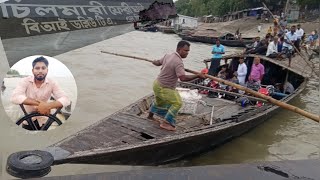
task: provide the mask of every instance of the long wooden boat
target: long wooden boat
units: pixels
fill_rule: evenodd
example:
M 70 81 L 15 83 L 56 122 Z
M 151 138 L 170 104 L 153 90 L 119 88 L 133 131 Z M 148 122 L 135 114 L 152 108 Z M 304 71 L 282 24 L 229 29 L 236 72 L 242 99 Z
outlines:
M 174 27 L 169 26 L 171 27 L 165 26 L 157 25 L 158 31 L 168 34 L 174 34 L 175 32 Z
M 40 1 L 32 0 L 9 0 L 0 2 L 0 35 L 10 66 L 21 59 L 33 55 L 47 53 L 44 55 L 53 56 L 92 44 L 119 35 L 129 32 L 134 30 L 133 25 L 134 22 L 151 22 L 156 23 L 176 16 L 176 10 L 172 0 L 125 0 L 121 1 L 113 0 L 100 0 L 94 1 L 80 0 L 76 1 L 64 0 L 55 0 L 57 1 L 45 0 Z
M 211 44 L 215 44 L 217 39 L 219 39 L 221 44 L 226 46 L 233 47 L 247 47 L 245 46 L 254 42 L 254 38 L 247 38 L 235 39 L 235 37 L 233 35 L 227 34 L 223 36 L 219 37 L 215 37 L 199 36 L 188 35 L 182 34 L 177 34 L 184 40 L 195 42 L 199 42 Z
M 204 85 L 204 80 L 199 79 L 186 83 L 180 82 L 179 87 L 194 89 L 215 91 L 226 95 L 227 98 L 211 98 L 206 95 L 202 96 L 194 114 L 180 114 L 177 118 L 177 130 L 173 132 L 161 129 L 158 122 L 146 118 L 151 104 L 154 100 L 154 96 L 151 94 L 88 127 L 73 135 L 44 149 L 43 151 L 19 152 L 10 155 L 7 162 L 7 172 L 18 177 L 34 177 L 34 173 L 26 169 L 38 170 L 37 173 L 44 175 L 50 171 L 50 165 L 57 165 L 66 163 L 89 164 L 146 165 L 157 165 L 166 163 L 209 150 L 245 133 L 267 120 L 281 109 L 280 107 L 266 103 L 262 103 L 262 100 L 253 97 L 249 97 L 250 101 L 245 107 L 243 103 L 238 103 L 238 99 L 241 95 L 210 88 Z M 271 93 L 270 95 L 287 103 L 304 90 L 307 81 L 312 72 L 312 68 L 306 62 L 299 58 L 295 57 L 292 61 L 292 66 L 288 68 L 288 62 L 271 59 L 264 56 L 259 56 L 267 71 L 262 82 L 265 84 L 270 82 L 274 79 L 273 83 L 282 83 L 289 80 L 295 89 L 291 94 Z M 40 165 L 36 164 L 31 167 L 29 163 L 27 164 L 20 162 L 25 157 L 31 155 L 35 155 L 47 160 L 41 169 Z M 234 68 L 239 59 L 239 55 L 230 55 L 223 58 L 227 59 L 231 59 L 230 68 Z M 249 68 L 252 64 L 253 58 L 258 55 L 246 55 L 246 62 Z M 21 176 L 26 173 L 30 176 Z
M 157 30 L 158 32 L 157 27 L 153 26 L 149 26 L 147 27 L 139 27 L 135 30 L 146 32 L 157 32 Z
M 265 121 L 282 108 L 269 104 L 265 104 L 259 107 L 255 105 L 255 101 L 252 101 L 252 105 L 248 105 L 244 107 L 237 103 L 236 98 L 227 99 L 219 98 L 210 98 L 205 95 L 203 95 L 201 100 L 206 103 L 199 103 L 195 115 L 179 115 L 177 119 L 177 131 L 171 132 L 161 129 L 158 123 L 146 118 L 149 107 L 154 99 L 154 95 L 149 95 L 145 97 L 75 134 L 65 139 L 50 146 L 45 150 L 52 153 L 55 159 L 54 164 L 73 163 L 104 164 L 115 164 L 148 165 L 161 164 L 205 151 L 221 144 L 231 139 L 241 135 Z M 260 56 L 265 67 L 268 71 L 263 82 L 266 83 L 272 78 L 276 78 L 277 82 L 283 83 L 285 80 L 289 80 L 295 88 L 294 92 L 280 99 L 284 102 L 288 102 L 296 96 L 305 88 L 307 79 L 311 71 L 306 64 L 301 69 L 302 59 L 293 59 L 293 66 L 289 68 L 287 62 L 274 60 L 263 56 Z M 184 87 L 192 89 L 207 89 L 201 85 L 202 81 L 198 80 L 189 83 L 181 83 L 179 87 Z M 247 60 L 248 65 L 252 64 L 254 55 L 247 55 Z M 212 110 L 212 106 L 215 106 L 213 114 L 214 123 L 210 125 L 210 115 Z M 238 62 L 238 56 L 226 56 L 234 62 Z

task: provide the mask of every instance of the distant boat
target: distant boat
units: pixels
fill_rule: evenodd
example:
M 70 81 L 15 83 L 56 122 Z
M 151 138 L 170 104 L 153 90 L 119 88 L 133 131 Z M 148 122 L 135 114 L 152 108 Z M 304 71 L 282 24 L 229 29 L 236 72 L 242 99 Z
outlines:
M 10 0 L 0 4 L 0 34 L 9 64 L 11 66 L 20 59 L 31 55 L 42 54 L 50 56 L 54 56 L 60 54 L 119 35 L 129 32 L 134 30 L 133 25 L 134 22 L 151 22 L 156 23 L 176 16 L 177 13 L 172 0 L 127 0 L 119 1 L 103 0 L 95 1 L 79 0 L 75 1 L 65 0 L 54 0 L 56 1 L 46 0 L 39 1 L 33 0 L 25 0 L 21 2 L 17 0 Z
M 219 39 L 221 44 L 226 46 L 233 47 L 247 47 L 245 46 L 254 42 L 254 38 L 246 38 L 236 39 L 234 35 L 230 33 L 228 33 L 222 36 L 213 37 L 201 36 L 197 36 L 182 34 L 177 34 L 184 40 L 195 42 L 199 42 L 211 44 L 215 44 L 217 39 Z

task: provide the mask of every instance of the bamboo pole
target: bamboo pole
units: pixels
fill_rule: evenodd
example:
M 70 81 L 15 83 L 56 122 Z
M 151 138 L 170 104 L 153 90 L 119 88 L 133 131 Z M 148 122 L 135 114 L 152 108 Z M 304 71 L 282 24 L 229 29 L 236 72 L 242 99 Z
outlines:
M 265 99 L 267 101 L 273 104 L 283 108 L 299 114 L 315 121 L 319 123 L 320 121 L 320 117 L 317 115 L 310 113 L 299 108 L 277 100 L 272 98 L 272 97 L 264 95 L 260 93 L 246 87 L 244 87 L 238 84 L 233 83 L 229 81 L 212 76 L 205 74 L 205 77 L 211 79 L 225 84 L 236 88 L 245 92 L 253 95 L 259 98 Z M 100 52 L 118 56 L 126 57 L 149 62 L 153 63 L 153 60 L 150 60 L 146 58 L 138 57 L 127 55 L 115 53 L 113 53 L 105 51 L 102 51 Z M 189 69 L 185 69 L 185 71 L 194 74 L 201 74 L 201 72 L 194 71 Z

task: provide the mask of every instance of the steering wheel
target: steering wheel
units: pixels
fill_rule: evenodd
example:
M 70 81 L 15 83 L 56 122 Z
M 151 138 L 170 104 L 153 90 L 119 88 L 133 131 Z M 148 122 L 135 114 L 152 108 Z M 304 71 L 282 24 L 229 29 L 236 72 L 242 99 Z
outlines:
M 59 113 L 61 109 L 62 108 L 58 108 L 54 114 L 44 115 L 37 112 L 31 112 L 29 115 L 26 111 L 23 105 L 24 104 L 20 104 L 20 106 L 25 115 L 15 122 L 19 126 L 23 121 L 27 121 L 28 125 L 33 129 L 31 130 L 37 130 L 46 131 L 51 126 L 53 122 L 56 122 L 59 126 L 63 124 L 62 123 L 56 116 L 58 112 Z M 40 129 L 37 127 L 32 119 L 33 117 L 37 117 L 35 116 L 43 116 L 48 117 L 48 120 L 46 122 Z

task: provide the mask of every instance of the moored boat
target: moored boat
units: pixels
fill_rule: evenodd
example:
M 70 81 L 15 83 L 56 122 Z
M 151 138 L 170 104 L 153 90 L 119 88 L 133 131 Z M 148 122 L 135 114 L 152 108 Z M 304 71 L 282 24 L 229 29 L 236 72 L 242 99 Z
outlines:
M 168 34 L 174 34 L 175 32 L 174 27 L 169 26 L 165 26 L 157 25 L 157 27 L 158 31 Z
M 195 42 L 199 42 L 211 44 L 215 44 L 217 39 L 219 39 L 221 44 L 226 46 L 233 47 L 247 47 L 245 46 L 254 42 L 254 38 L 246 38 L 236 39 L 235 36 L 229 33 L 219 37 L 213 37 L 201 36 L 187 35 L 183 34 L 179 34 L 180 37 L 184 40 Z

